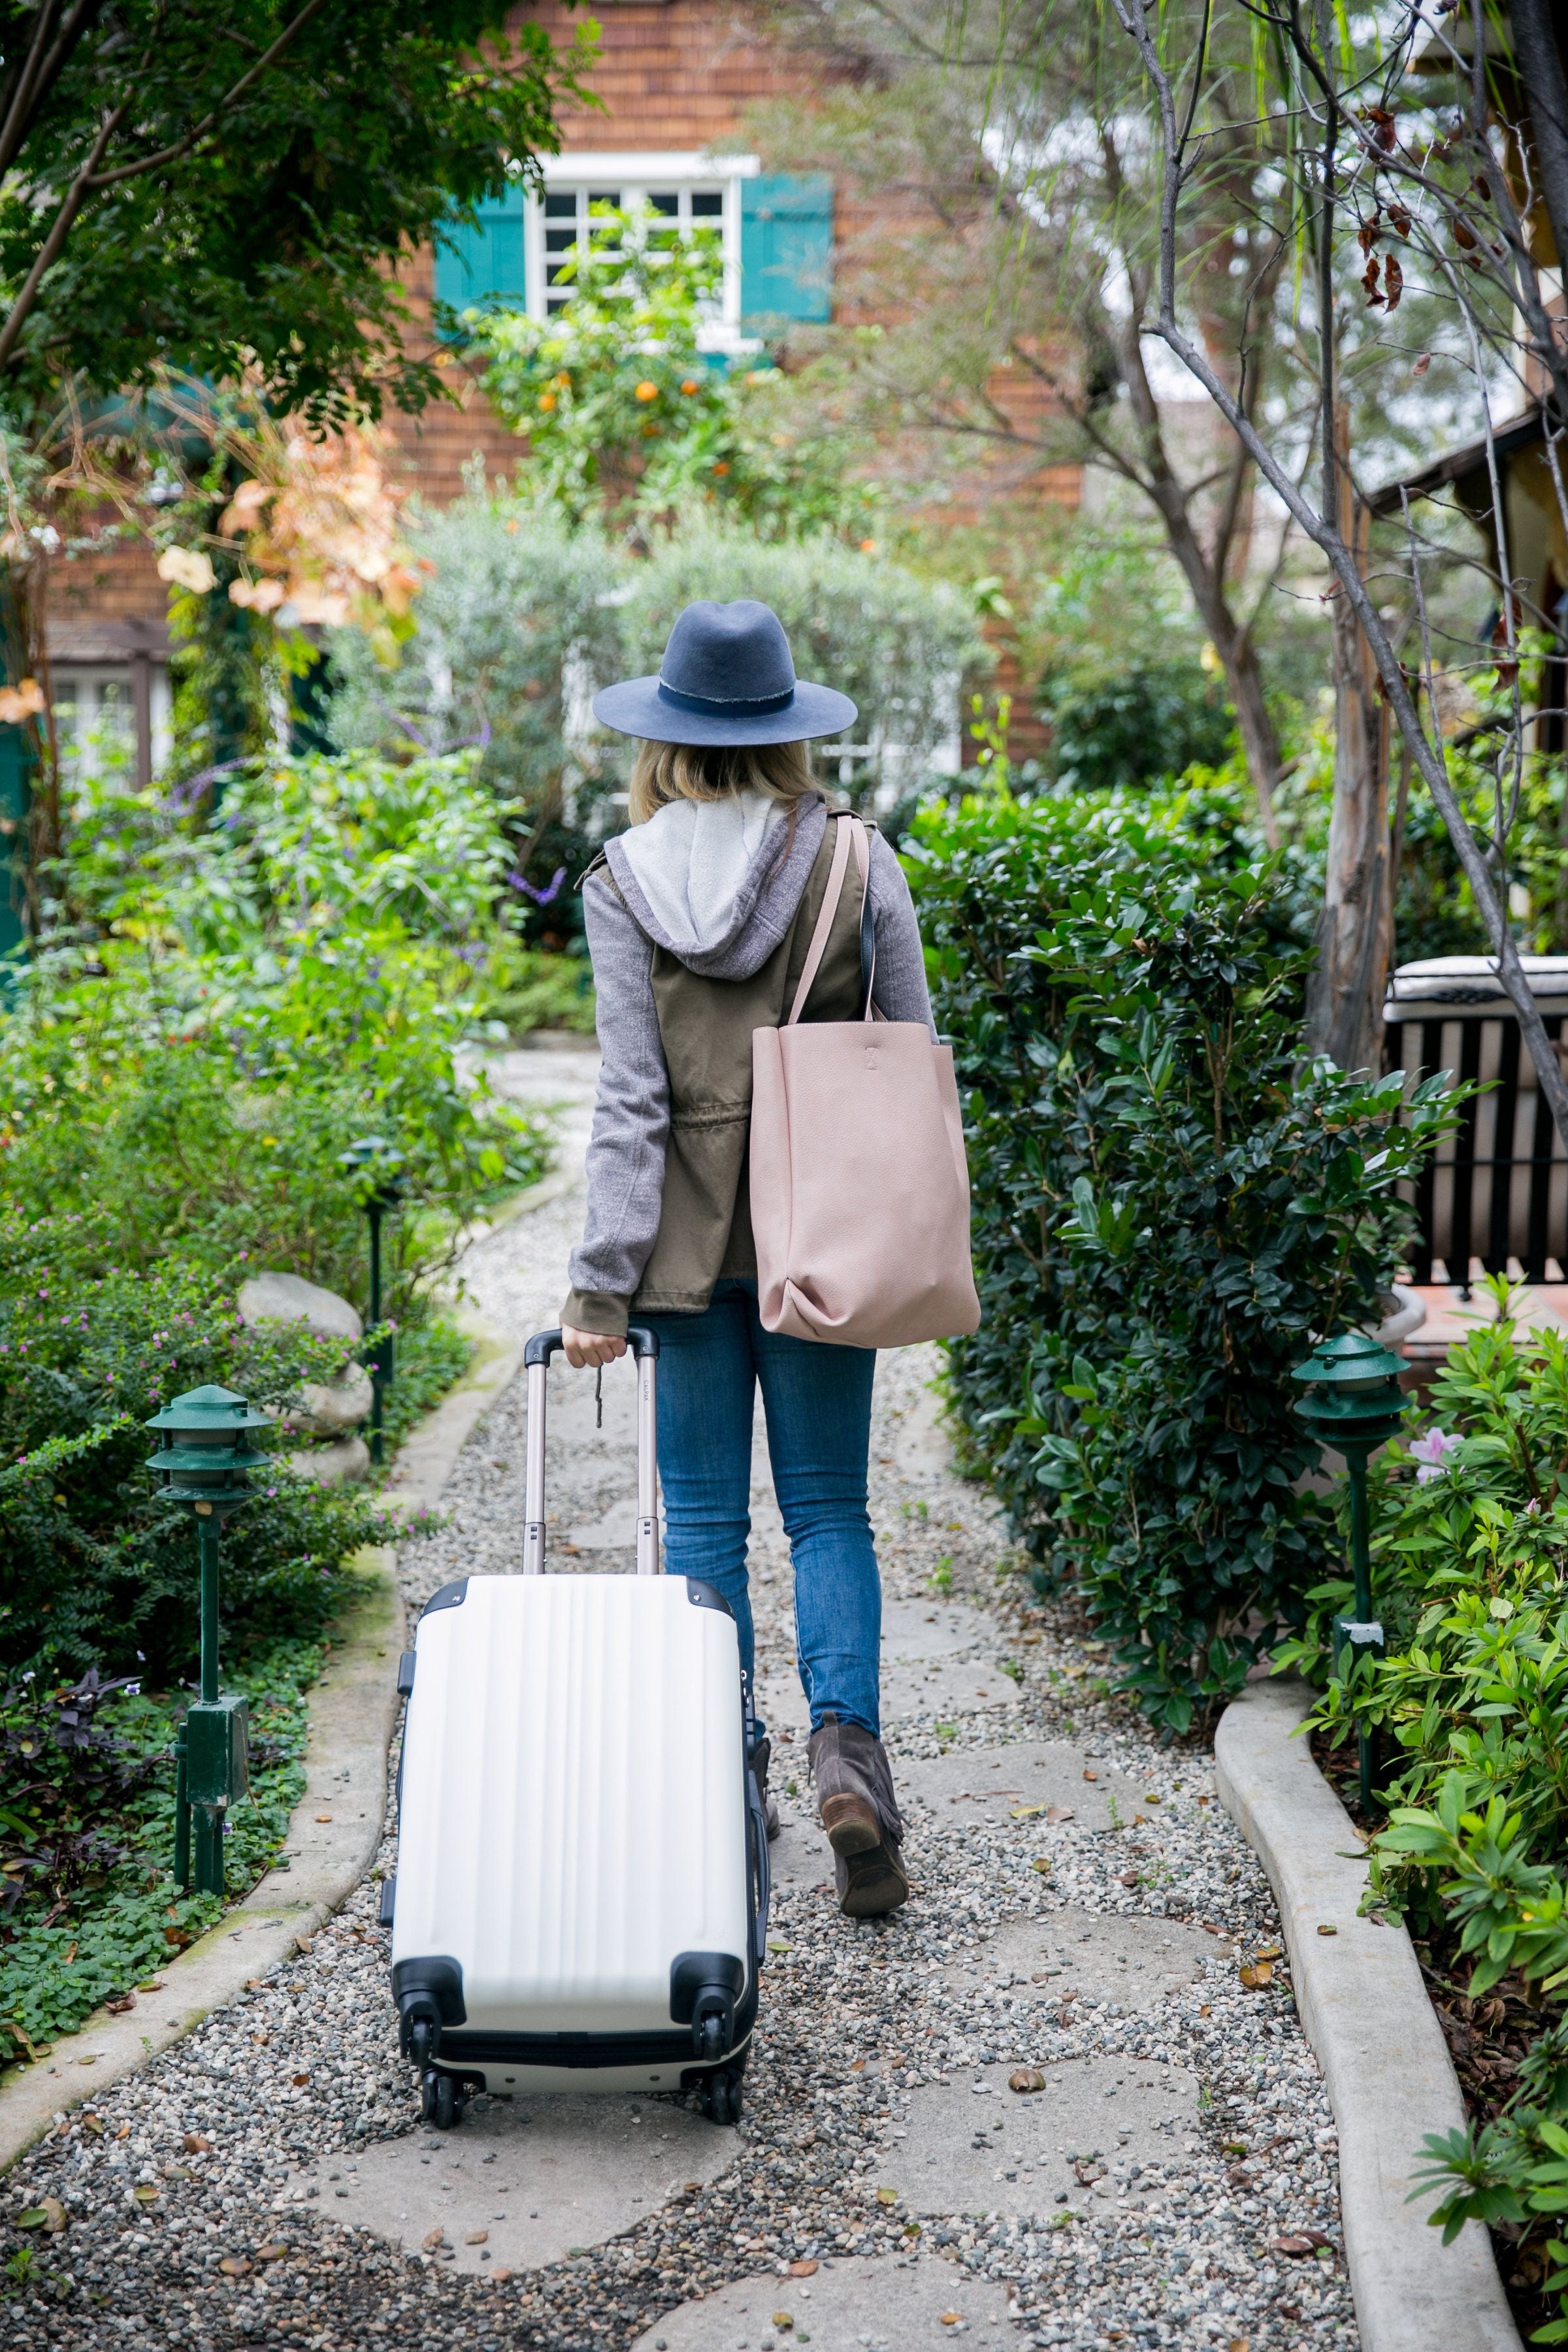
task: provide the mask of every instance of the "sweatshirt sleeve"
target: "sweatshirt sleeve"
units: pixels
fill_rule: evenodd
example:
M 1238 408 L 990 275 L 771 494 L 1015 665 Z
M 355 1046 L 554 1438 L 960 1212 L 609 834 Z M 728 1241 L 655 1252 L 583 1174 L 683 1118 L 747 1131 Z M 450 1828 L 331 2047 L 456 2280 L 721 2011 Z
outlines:
M 871 835 L 869 876 L 876 960 L 873 996 L 875 1003 L 889 1021 L 923 1024 L 934 1037 L 923 960 L 922 946 L 909 884 L 894 850 L 879 832 Z
M 669 1091 L 652 988 L 652 944 L 604 875 L 595 874 L 584 885 L 583 909 L 597 996 L 597 1026 L 602 1059 L 587 1163 L 587 1205 L 584 1237 L 568 1262 L 571 1293 L 563 1310 L 563 1320 L 576 1328 L 607 1336 L 625 1336 L 630 1303 L 657 1236 L 660 1215 L 669 1113 Z

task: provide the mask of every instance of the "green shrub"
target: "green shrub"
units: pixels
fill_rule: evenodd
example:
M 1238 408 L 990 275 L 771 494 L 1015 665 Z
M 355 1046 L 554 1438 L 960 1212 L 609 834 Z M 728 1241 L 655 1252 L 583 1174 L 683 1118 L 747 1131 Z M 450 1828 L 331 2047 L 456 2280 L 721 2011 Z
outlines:
M 1333 1537 L 1328 1510 L 1297 1484 L 1318 1456 L 1293 1412 L 1289 1373 L 1315 1337 L 1376 1317 L 1376 1297 L 1396 1270 L 1407 1222 L 1395 1184 L 1418 1165 L 1444 1115 L 1435 1084 L 1399 1118 L 1399 1079 L 1369 1085 L 1297 1058 L 1305 950 L 1293 933 L 1288 886 L 1268 867 L 1224 868 L 1183 804 L 1113 795 L 1103 801 L 973 799 L 919 818 L 909 866 L 931 961 L 937 1024 L 952 1038 L 967 1120 L 982 1328 L 950 1349 L 953 1395 L 966 1442 L 992 1475 L 1044 1590 L 1073 1578 L 1119 1657 L 1122 1685 L 1163 1727 L 1180 1733 L 1228 1696 L 1322 1575 Z
M 7 1200 L 36 1216 L 75 1206 L 91 1213 L 112 1264 L 147 1265 L 171 1251 L 213 1270 L 242 1262 L 294 1271 L 359 1297 L 363 1281 L 364 1221 L 338 1158 L 366 1132 L 384 1134 L 405 1156 L 409 1203 L 388 1228 L 391 1312 L 405 1319 L 480 1202 L 537 1178 L 547 1160 L 547 1125 L 497 1099 L 467 1048 L 487 1030 L 487 997 L 515 980 L 521 948 L 496 919 L 494 900 L 510 856 L 497 803 L 462 753 L 395 763 L 361 755 L 270 761 L 234 780 L 220 823 L 207 829 L 156 794 L 128 792 L 117 778 L 86 780 L 75 804 L 61 888 L 84 919 L 33 961 L 0 1034 L 0 1159 Z
M 1517 2068 L 1491 2067 L 1482 2111 L 1466 2126 L 1426 2142 L 1424 2187 L 1438 2198 L 1431 2218 L 1449 2240 L 1468 2218 L 1505 2228 L 1504 2263 L 1514 2279 L 1543 2293 L 1560 2314 L 1531 2341 L 1568 2343 L 1568 2248 L 1558 2242 L 1568 2156 L 1568 2032 L 1560 2006 L 1568 1976 L 1568 1878 L 1561 1863 L 1568 1823 L 1568 1342 L 1559 1331 L 1516 1332 L 1507 1283 L 1490 1285 L 1500 1316 L 1453 1349 L 1429 1396 L 1434 1427 L 1411 1446 L 1386 1449 L 1371 1465 L 1374 1603 L 1388 1642 L 1385 1657 L 1363 1656 L 1346 1683 L 1333 1675 L 1328 1622 L 1351 1596 L 1337 1578 L 1317 1589 L 1300 1640 L 1281 1651 L 1276 1664 L 1302 1670 L 1322 1687 L 1312 1721 L 1334 1741 L 1363 1729 L 1383 1744 L 1382 1826 L 1372 1838 L 1368 1908 L 1405 1917 L 1432 1940 L 1441 1978 L 1472 2004 L 1482 2004 L 1506 1977 L 1532 1989 L 1531 2046 Z
M 1072 791 L 1090 791 L 1149 783 L 1179 776 L 1194 765 L 1213 766 L 1223 761 L 1234 731 L 1234 718 L 1220 689 L 1195 658 L 1133 661 L 1093 680 L 1065 678 L 1049 684 L 1041 699 L 1041 713 L 1051 724 L 1050 766 L 1058 783 Z
M 0 1668 L 145 1674 L 155 1685 L 192 1670 L 197 1647 L 194 1538 L 188 1515 L 155 1494 L 145 1466 L 154 1445 L 143 1424 L 176 1393 L 215 1380 L 278 1412 L 298 1399 L 301 1383 L 341 1374 L 351 1351 L 291 1327 L 241 1327 L 225 1280 L 173 1260 L 132 1269 L 106 1260 L 103 1228 L 71 1215 L 30 1222 L 12 1213 L 0 1221 L 0 1544 L 7 1567 L 0 1609 Z M 385 1539 L 386 1525 L 371 1498 L 350 1490 L 323 1490 L 285 1467 L 292 1440 L 279 1434 L 279 1465 L 226 1530 L 224 1558 L 225 1660 L 279 1637 L 316 1640 L 342 1602 L 342 1563 L 363 1543 Z
M 618 573 L 608 543 L 591 524 L 573 526 L 547 504 L 521 497 L 489 496 L 480 488 L 444 510 L 412 518 L 407 539 L 420 559 L 434 566 L 415 606 L 416 629 L 394 671 L 381 666 L 358 631 L 336 631 L 330 641 L 337 689 L 331 707 L 331 731 L 345 747 L 368 747 L 384 757 L 406 754 L 412 743 L 443 754 L 464 743 L 476 745 L 479 772 L 494 795 L 535 809 L 560 787 L 572 761 L 567 730 L 574 667 L 601 682 L 614 672 L 620 640 L 612 597 Z

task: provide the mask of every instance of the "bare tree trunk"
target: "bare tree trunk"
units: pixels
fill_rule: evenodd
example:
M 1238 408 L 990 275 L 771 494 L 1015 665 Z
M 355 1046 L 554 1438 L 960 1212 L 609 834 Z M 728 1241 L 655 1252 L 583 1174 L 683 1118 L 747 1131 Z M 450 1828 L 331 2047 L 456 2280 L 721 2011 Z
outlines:
M 1215 558 L 1199 541 L 1191 518 L 1189 498 L 1164 464 L 1161 447 L 1150 492 L 1164 520 L 1169 546 L 1185 578 L 1225 675 L 1268 847 L 1278 848 L 1280 837 L 1273 797 L 1281 764 L 1278 736 L 1267 705 L 1263 677 L 1251 633 L 1237 621 L 1226 592 L 1224 552 Z
M 1349 599 L 1342 593 L 1330 598 L 1336 714 L 1335 765 L 1323 907 L 1317 926 L 1317 960 L 1308 985 L 1305 1044 L 1309 1053 L 1326 1055 L 1343 1070 L 1376 1070 L 1381 1057 L 1382 1006 L 1393 947 L 1393 889 L 1389 864 L 1389 818 L 1384 733 L 1368 648 Z M 1364 509 L 1356 509 L 1349 469 L 1348 410 L 1336 407 L 1334 436 L 1340 528 L 1364 577 L 1368 520 Z
M 1557 29 L 1562 9 L 1552 0 L 1508 0 L 1508 14 L 1522 90 L 1529 111 L 1538 182 L 1550 223 L 1559 267 L 1568 266 L 1568 88 Z

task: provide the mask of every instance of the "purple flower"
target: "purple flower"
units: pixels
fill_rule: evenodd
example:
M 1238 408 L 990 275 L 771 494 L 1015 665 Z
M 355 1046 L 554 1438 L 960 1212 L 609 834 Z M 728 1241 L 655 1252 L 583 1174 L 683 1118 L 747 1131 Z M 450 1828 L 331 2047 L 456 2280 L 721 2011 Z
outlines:
M 1416 1474 L 1417 1483 L 1427 1483 L 1444 1473 L 1448 1466 L 1448 1457 L 1458 1452 L 1463 1442 L 1458 1434 L 1447 1434 L 1434 1428 L 1413 1442 L 1408 1449 L 1410 1456 L 1419 1465 Z
M 509 886 L 527 895 L 536 905 L 542 907 L 552 902 L 558 894 L 566 876 L 566 869 L 563 866 L 557 868 L 548 887 L 542 889 L 530 883 L 521 872 L 515 871 L 506 877 Z

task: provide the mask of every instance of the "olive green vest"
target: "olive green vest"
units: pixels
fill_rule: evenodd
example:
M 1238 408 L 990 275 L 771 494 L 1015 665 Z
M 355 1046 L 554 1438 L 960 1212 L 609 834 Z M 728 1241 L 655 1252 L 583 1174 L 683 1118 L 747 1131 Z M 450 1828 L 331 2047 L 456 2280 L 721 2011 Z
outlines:
M 793 922 L 775 950 L 753 974 L 742 981 L 696 975 L 672 953 L 656 945 L 652 956 L 652 988 L 669 1084 L 670 1117 L 659 1227 L 631 1311 L 698 1312 L 705 1308 L 719 1278 L 756 1275 L 749 1205 L 748 1150 L 752 1078 L 752 1034 L 759 1026 L 780 1026 L 787 1016 L 822 905 L 839 819 L 830 816 Z M 859 919 L 861 896 L 852 866 L 802 1021 L 850 1022 L 860 1011 Z

